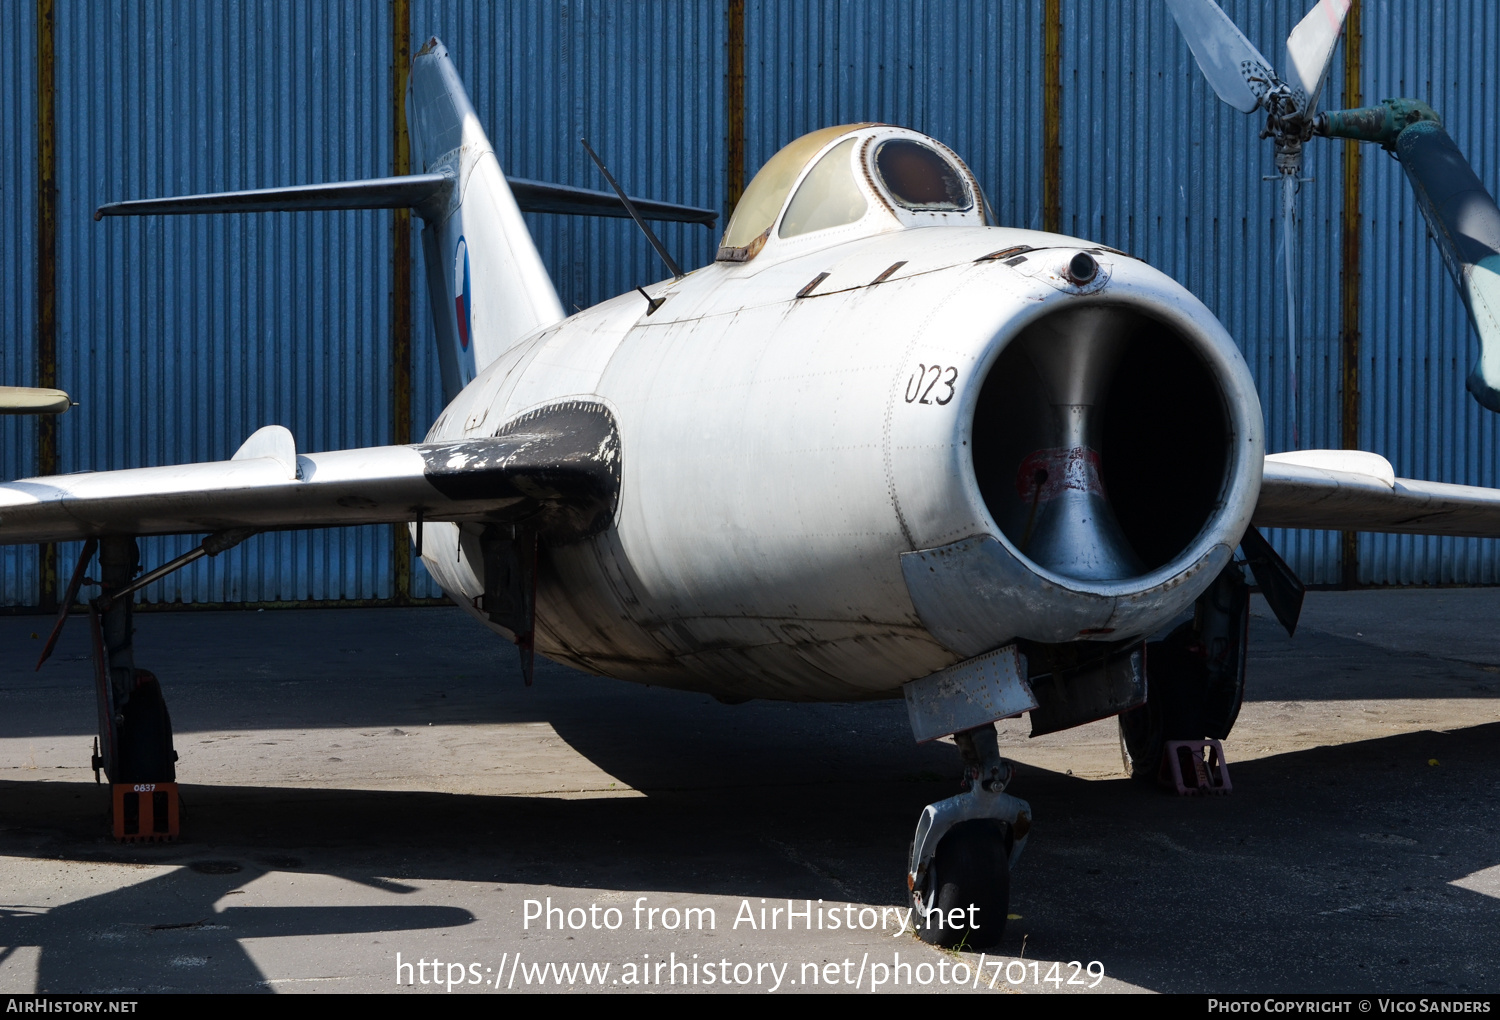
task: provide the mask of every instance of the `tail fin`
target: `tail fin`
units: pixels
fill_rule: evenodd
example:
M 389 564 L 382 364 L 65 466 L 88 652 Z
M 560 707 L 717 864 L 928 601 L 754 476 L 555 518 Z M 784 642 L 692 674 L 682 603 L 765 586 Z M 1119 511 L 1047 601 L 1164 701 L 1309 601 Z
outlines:
M 527 333 L 564 318 L 562 305 L 521 215 L 522 211 L 616 217 L 633 215 L 616 194 L 504 176 L 445 47 L 435 36 L 420 50 L 413 63 L 407 97 L 413 160 L 420 172 L 398 177 L 117 202 L 99 206 L 94 217 L 307 210 L 413 208 L 424 218 L 424 261 L 438 341 L 445 399 L 451 400 L 476 374 Z M 630 200 L 642 218 L 701 223 L 713 227 L 716 211 L 634 197 Z
M 432 309 L 440 346 L 445 391 L 455 392 L 523 335 L 564 318 L 563 308 L 515 199 L 445 47 L 435 36 L 422 47 L 412 64 L 407 100 L 414 171 L 451 174 L 455 185 L 448 191 L 446 208 L 424 214 L 423 247 Z

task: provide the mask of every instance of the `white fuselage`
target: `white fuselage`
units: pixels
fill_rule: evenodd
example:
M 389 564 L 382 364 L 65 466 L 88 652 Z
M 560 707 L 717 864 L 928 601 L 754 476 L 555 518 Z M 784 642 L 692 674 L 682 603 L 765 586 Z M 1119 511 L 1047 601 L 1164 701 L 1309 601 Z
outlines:
M 603 402 L 617 418 L 623 452 L 623 480 L 614 526 L 593 538 L 540 551 L 535 647 L 549 657 L 591 672 L 738 698 L 847 700 L 893 696 L 903 683 L 962 659 L 993 638 L 939 639 L 917 610 L 903 572 L 902 555 L 987 536 L 1008 547 L 976 486 L 969 444 L 977 393 L 1000 350 L 1026 324 L 1069 303 L 1128 302 L 1195 335 L 1237 403 L 1236 470 L 1218 526 L 1186 560 L 1126 591 L 1043 579 L 1040 590 L 1087 601 L 1113 639 L 1151 632 L 1191 603 L 1223 565 L 1250 516 L 1259 482 L 1259 407 L 1239 351 L 1211 313 L 1186 290 L 1144 263 L 1071 238 L 1001 228 L 933 227 L 884 233 L 776 260 L 713 264 L 647 290 L 666 301 L 653 315 L 638 292 L 614 298 L 522 339 L 464 388 L 433 425 L 428 441 L 487 436 L 522 413 L 569 397 Z M 482 592 L 473 543 L 459 541 L 461 524 L 427 524 L 423 562 L 442 588 L 465 608 Z M 1054 641 L 1080 637 L 1075 623 L 1041 625 L 1023 613 L 992 621 L 992 635 Z M 1073 286 L 1057 267 L 1086 247 L 1102 269 L 1088 287 Z M 1040 250 L 1021 266 L 981 257 L 1020 244 Z

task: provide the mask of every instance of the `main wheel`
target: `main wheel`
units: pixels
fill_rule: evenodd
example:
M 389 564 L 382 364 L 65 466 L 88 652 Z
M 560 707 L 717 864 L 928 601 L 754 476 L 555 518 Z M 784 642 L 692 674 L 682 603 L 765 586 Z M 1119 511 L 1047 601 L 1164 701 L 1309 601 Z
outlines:
M 975 819 L 955 825 L 940 841 L 921 894 L 928 909 L 925 918 L 918 914 L 914 919 L 921 940 L 945 948 L 987 949 L 1001 941 L 1009 908 L 1009 833 L 1005 823 L 992 819 Z
M 1204 736 L 1206 727 L 1204 703 L 1209 676 L 1203 660 L 1188 647 L 1194 636 L 1191 623 L 1185 623 L 1163 640 L 1149 643 L 1146 655 L 1148 697 L 1145 704 L 1120 714 L 1118 718 L 1122 757 L 1126 771 L 1135 779 L 1151 782 L 1156 781 L 1167 741 L 1199 739 Z
M 1226 739 L 1235 722 L 1243 701 L 1249 616 L 1249 591 L 1240 565 L 1231 561 L 1195 605 L 1194 619 L 1178 626 L 1162 640 L 1149 642 L 1146 649 L 1147 703 L 1118 716 L 1121 748 L 1126 771 L 1134 778 L 1155 782 L 1167 740 Z
M 170 719 L 159 683 L 154 676 L 143 670 L 137 670 L 135 687 L 121 712 L 123 719 L 118 728 L 118 749 L 119 777 L 111 777 L 116 783 L 169 782 L 175 779 L 175 757 Z
M 1165 749 L 1165 741 L 1158 712 L 1152 709 L 1153 702 L 1149 701 L 1145 704 L 1121 714 L 1118 721 L 1121 755 L 1125 771 L 1133 779 L 1148 782 L 1155 782 Z

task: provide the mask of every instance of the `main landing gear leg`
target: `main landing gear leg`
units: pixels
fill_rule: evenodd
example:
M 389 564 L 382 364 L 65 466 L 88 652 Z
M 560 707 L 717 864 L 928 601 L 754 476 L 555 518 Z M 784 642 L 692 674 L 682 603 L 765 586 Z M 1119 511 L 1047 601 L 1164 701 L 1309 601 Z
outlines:
M 1231 562 L 1195 604 L 1193 619 L 1180 625 L 1162 640 L 1148 643 L 1146 661 L 1148 698 L 1145 704 L 1118 715 L 1123 763 L 1132 777 L 1176 790 L 1177 794 L 1231 792 L 1221 744 L 1235 723 L 1244 695 L 1249 615 L 1249 589 L 1239 563 Z
M 909 858 L 908 881 L 914 909 L 913 922 L 922 940 L 946 948 L 986 949 L 995 945 L 1003 935 L 1009 907 L 1009 871 L 1021 853 L 1032 822 L 1029 804 L 1004 792 L 1015 768 L 1000 757 L 996 729 L 992 723 L 953 734 L 965 766 L 964 792 L 926 807 L 919 821 Z
M 94 759 L 96 776 L 101 768 L 110 779 L 114 836 L 123 841 L 161 841 L 177 839 L 180 813 L 175 771 L 176 753 L 173 747 L 171 724 L 159 683 L 153 674 L 135 666 L 133 654 L 133 598 L 127 589 L 139 568 L 139 549 L 133 536 L 109 536 L 99 541 L 102 596 L 91 605 L 100 725 L 100 748 Z

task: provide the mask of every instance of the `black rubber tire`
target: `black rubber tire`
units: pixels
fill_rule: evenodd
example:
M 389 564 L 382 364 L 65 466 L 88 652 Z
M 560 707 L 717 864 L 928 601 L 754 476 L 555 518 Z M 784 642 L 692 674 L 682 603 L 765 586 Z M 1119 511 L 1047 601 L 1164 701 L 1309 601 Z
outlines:
M 1167 740 L 1199 740 L 1206 734 L 1205 698 L 1208 675 L 1202 660 L 1186 648 L 1193 637 L 1190 624 L 1185 624 L 1163 640 L 1149 643 L 1146 656 L 1148 699 L 1145 704 L 1118 716 L 1122 756 L 1126 771 L 1136 780 L 1156 782 Z
M 1146 704 L 1119 715 L 1118 720 L 1121 754 L 1125 771 L 1133 779 L 1145 782 L 1155 782 L 1165 749 L 1165 742 L 1159 713 L 1153 706 L 1158 703 L 1149 699 Z
M 988 949 L 998 944 L 1003 936 L 1009 908 L 1009 841 L 1006 823 L 991 819 L 977 819 L 960 823 L 952 828 L 939 843 L 928 877 L 928 891 L 936 890 L 934 909 L 925 920 L 914 916 L 918 934 L 923 941 L 943 948 Z M 964 910 L 964 923 L 959 926 L 935 923 L 938 912 L 946 921 L 955 908 Z
M 173 747 L 171 723 L 159 683 L 154 676 L 138 671 L 136 685 L 121 713 L 123 721 L 118 728 L 118 748 L 119 776 L 111 777 L 114 782 L 140 783 L 155 782 L 170 782 L 175 780 L 175 753 Z
M 1181 624 L 1161 641 L 1149 642 L 1146 649 L 1147 703 L 1118 716 L 1122 756 L 1126 770 L 1134 779 L 1156 781 L 1167 740 L 1226 739 L 1238 717 L 1244 694 L 1246 645 L 1248 634 L 1249 591 L 1239 564 L 1230 563 L 1197 602 L 1194 620 Z M 1200 621 L 1207 634 L 1197 631 Z

